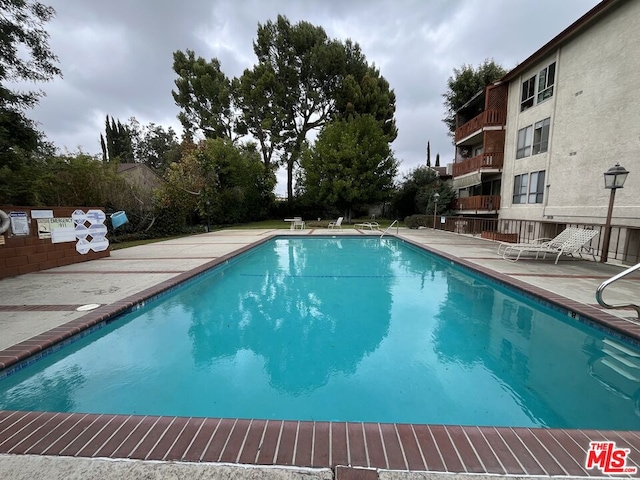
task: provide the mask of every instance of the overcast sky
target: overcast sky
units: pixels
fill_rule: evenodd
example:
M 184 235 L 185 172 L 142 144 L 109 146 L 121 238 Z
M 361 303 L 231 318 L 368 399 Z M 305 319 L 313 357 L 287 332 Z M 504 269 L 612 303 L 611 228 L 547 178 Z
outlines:
M 454 68 L 466 64 L 477 65 L 489 57 L 508 69 L 513 68 L 598 3 L 594 0 L 403 0 L 388 1 L 366 0 L 109 0 L 40 0 L 56 9 L 57 15 L 48 25 L 51 47 L 58 56 L 64 77 L 41 86 L 47 95 L 30 114 L 59 149 L 100 153 L 99 137 L 107 114 L 124 121 L 134 116 L 143 124 L 152 122 L 181 131 L 171 91 L 174 87 L 173 51 L 190 49 L 204 58 L 218 58 L 226 75 L 232 78 L 257 62 L 251 46 L 259 24 L 283 14 L 293 23 L 304 20 L 323 27 L 329 36 L 344 40 L 349 38 L 359 43 L 368 61 L 376 65 L 395 91 L 397 99 L 396 121 L 399 134 L 392 146 L 403 173 L 426 162 L 426 144 L 430 141 L 432 163 L 439 151 L 442 165 L 452 161 L 454 150 L 442 119 L 444 115 L 442 96 Z M 279 175 L 278 193 L 286 192 L 285 176 Z

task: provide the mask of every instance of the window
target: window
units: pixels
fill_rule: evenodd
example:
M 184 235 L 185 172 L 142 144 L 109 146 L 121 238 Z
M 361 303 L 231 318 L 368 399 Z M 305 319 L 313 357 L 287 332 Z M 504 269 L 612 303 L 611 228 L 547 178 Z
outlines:
M 545 171 L 534 172 L 515 176 L 514 181 L 513 204 L 538 203 L 542 203 L 543 201 L 545 184 Z
M 541 102 L 553 96 L 555 77 L 556 62 L 553 62 L 542 70 L 536 75 L 529 78 L 522 83 L 521 100 L 521 111 L 523 111 L 533 106 L 534 106 L 534 99 L 536 104 Z M 537 86 L 537 97 L 536 94 L 536 84 Z
M 548 146 L 550 123 L 550 117 L 538 122 L 534 125 L 534 129 L 533 146 L 532 153 L 533 155 L 546 152 L 548 150 Z
M 518 131 L 516 159 L 518 159 L 548 151 L 549 136 L 550 128 L 550 118 L 547 118 L 534 124 L 521 129 Z
M 538 93 L 537 104 L 549 98 L 553 95 L 553 89 L 555 77 L 555 61 L 545 69 L 541 70 L 538 76 Z
M 528 174 L 524 174 L 515 176 L 514 183 L 513 204 L 521 204 L 526 203 L 528 190 Z
M 535 94 L 535 84 L 536 76 L 534 76 L 525 81 L 522 86 L 521 105 L 521 112 L 533 106 L 534 102 Z
M 542 203 L 544 194 L 545 171 L 539 171 L 531 173 L 530 177 L 530 186 L 528 203 Z
M 517 147 L 516 158 L 522 158 L 531 155 L 532 133 L 532 126 L 528 126 L 518 131 L 518 142 Z

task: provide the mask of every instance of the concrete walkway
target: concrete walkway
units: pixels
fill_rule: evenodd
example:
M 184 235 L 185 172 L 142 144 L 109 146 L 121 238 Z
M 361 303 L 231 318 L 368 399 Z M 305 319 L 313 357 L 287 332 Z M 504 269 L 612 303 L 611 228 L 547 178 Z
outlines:
M 347 229 L 341 230 L 248 230 L 230 229 L 113 251 L 111 257 L 0 280 L 0 351 L 84 315 L 77 307 L 88 304 L 110 305 L 268 236 L 297 234 L 316 235 L 379 235 L 381 232 Z M 507 276 L 591 307 L 596 307 L 595 292 L 600 283 L 621 271 L 622 267 L 566 258 L 554 265 L 553 260 L 521 260 L 517 262 L 506 261 L 496 254 L 497 242 L 430 229 L 411 230 L 398 229 L 399 236 L 447 255 L 454 256 L 481 267 Z M 203 478 L 334 478 L 331 470 L 264 469 L 239 466 L 208 468 L 204 465 L 163 464 L 145 462 L 122 462 L 99 460 L 0 455 L 0 478 Z M 610 286 L 605 299 L 613 304 L 629 302 L 640 297 L 640 274 Z M 404 473 L 380 475 L 380 478 L 435 478 L 430 474 Z M 609 312 L 630 322 L 637 323 L 633 309 Z
M 76 308 L 88 304 L 111 304 L 158 284 L 272 234 L 301 234 L 300 230 L 228 230 L 219 231 L 113 251 L 111 257 L 0 280 L 0 332 L 0 350 L 82 316 Z M 596 289 L 604 281 L 622 270 L 619 266 L 563 258 L 555 266 L 552 260 L 539 260 L 523 259 L 517 262 L 506 261 L 496 254 L 497 242 L 430 229 L 411 230 L 399 229 L 400 236 L 444 253 L 449 254 L 584 304 L 598 307 L 595 298 Z M 635 275 L 608 288 L 604 299 L 613 304 L 629 302 L 639 297 L 640 275 Z M 380 232 L 348 229 L 338 230 L 315 229 L 302 231 L 303 234 L 344 234 L 378 235 Z M 633 319 L 636 314 L 633 310 L 607 310 L 622 318 Z

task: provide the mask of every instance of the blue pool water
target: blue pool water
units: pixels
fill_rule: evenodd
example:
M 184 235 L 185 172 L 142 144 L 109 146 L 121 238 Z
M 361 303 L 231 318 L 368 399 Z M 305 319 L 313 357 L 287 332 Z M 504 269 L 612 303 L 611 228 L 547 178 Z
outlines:
M 505 288 L 438 257 L 394 239 L 344 238 L 281 238 L 270 241 L 118 319 L 102 329 L 0 381 L 0 409 L 164 415 L 284 419 L 614 429 L 640 429 L 639 402 L 640 352 L 632 345 Z

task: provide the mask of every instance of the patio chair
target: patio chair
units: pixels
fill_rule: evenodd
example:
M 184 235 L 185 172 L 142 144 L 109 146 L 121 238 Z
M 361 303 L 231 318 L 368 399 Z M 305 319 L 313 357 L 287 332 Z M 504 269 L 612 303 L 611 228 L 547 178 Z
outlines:
M 585 249 L 592 255 L 595 263 L 595 254 L 592 248 L 586 246 L 598 233 L 598 231 L 578 228 L 567 228 L 552 240 L 535 242 L 527 244 L 509 244 L 508 246 L 499 245 L 498 252 L 502 246 L 505 247 L 502 255 L 504 259 L 516 262 L 523 253 L 534 254 L 537 260 L 541 254 L 544 259 L 548 253 L 556 255 L 555 263 L 556 265 L 561 255 L 568 255 L 572 256 L 577 253 L 582 259 L 582 253 Z M 516 255 L 515 259 L 510 256 Z
M 553 238 L 547 238 L 547 237 L 535 239 L 530 242 L 518 243 L 500 242 L 497 249 L 497 255 L 503 255 L 512 248 L 520 248 L 538 246 L 542 247 L 550 245 L 559 245 L 569 239 L 572 233 L 570 229 L 565 229 Z
M 293 229 L 295 229 L 300 228 L 301 230 L 305 228 L 305 223 L 302 219 L 301 217 L 294 217 L 293 225 Z
M 337 228 L 342 229 L 341 225 L 343 220 L 343 217 L 339 217 L 336 222 L 331 222 L 327 225 L 329 229 L 333 229 Z
M 357 228 L 367 228 L 371 230 L 378 229 L 379 229 L 379 224 L 376 222 L 363 222 L 365 223 L 360 223 L 353 225 Z

